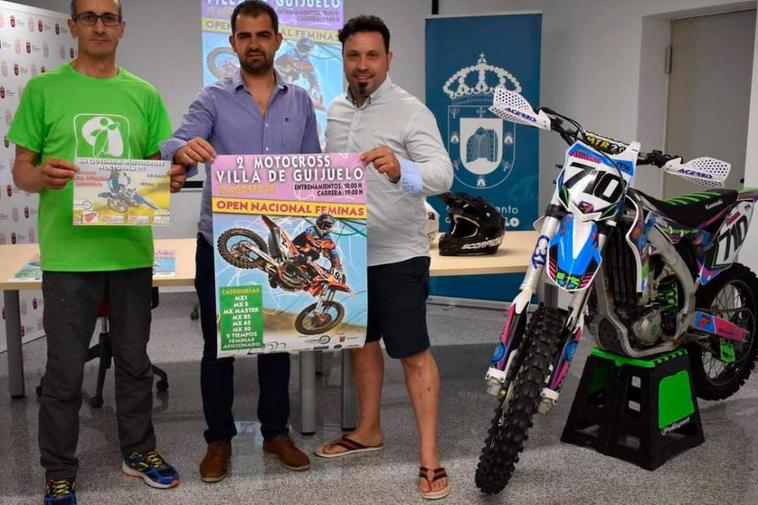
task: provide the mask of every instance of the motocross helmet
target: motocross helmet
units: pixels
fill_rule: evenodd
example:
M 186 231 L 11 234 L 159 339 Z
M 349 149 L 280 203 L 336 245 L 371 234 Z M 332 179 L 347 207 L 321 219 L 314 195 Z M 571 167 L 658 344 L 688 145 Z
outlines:
M 332 215 L 328 214 L 321 214 L 316 221 L 316 227 L 319 231 L 323 233 L 330 232 L 336 224 L 336 219 Z
M 295 47 L 299 53 L 304 54 L 310 53 L 314 47 L 314 43 L 308 38 L 300 38 L 297 42 Z
M 497 209 L 481 196 L 473 197 L 465 193 L 452 193 L 448 192 L 439 196 L 448 205 L 447 214 L 450 224 L 450 229 L 439 239 L 439 253 L 444 256 L 494 254 L 503 240 L 505 220 Z

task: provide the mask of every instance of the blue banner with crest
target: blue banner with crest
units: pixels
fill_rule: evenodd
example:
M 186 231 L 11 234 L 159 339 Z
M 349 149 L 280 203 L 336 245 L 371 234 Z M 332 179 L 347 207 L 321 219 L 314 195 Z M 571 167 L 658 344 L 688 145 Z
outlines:
M 539 103 L 541 30 L 542 16 L 538 12 L 457 17 L 433 17 L 426 20 L 426 102 L 436 117 L 440 131 L 454 167 L 454 182 L 452 191 L 483 197 L 499 209 L 506 221 L 506 237 L 509 230 L 529 230 L 538 216 L 538 183 L 539 179 L 538 150 L 538 129 L 502 121 L 489 111 L 495 87 L 500 86 L 521 93 L 535 108 Z M 521 281 L 521 275 L 492 275 L 479 277 L 474 284 L 464 277 L 431 278 L 432 295 L 493 300 L 512 300 Z M 431 197 L 429 201 L 440 213 L 442 231 L 447 230 L 446 207 L 440 199 Z

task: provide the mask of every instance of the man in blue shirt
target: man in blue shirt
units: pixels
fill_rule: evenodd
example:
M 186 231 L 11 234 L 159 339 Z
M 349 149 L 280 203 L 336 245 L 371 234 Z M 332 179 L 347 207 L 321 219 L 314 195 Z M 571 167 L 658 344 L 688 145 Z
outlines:
M 258 0 L 248 0 L 237 5 L 231 17 L 232 33 L 229 40 L 240 61 L 240 72 L 203 89 L 190 107 L 174 136 L 160 147 L 163 157 L 190 168 L 190 175 L 198 163 L 211 163 L 217 154 L 287 154 L 320 152 L 314 109 L 304 89 L 284 83 L 273 67 L 274 56 L 282 41 L 282 36 L 278 31 L 278 17 L 270 5 Z M 218 482 L 226 476 L 231 452 L 231 438 L 237 434 L 232 413 L 233 397 L 233 358 L 217 358 L 215 290 L 211 201 L 211 186 L 206 184 L 203 191 L 197 243 L 195 287 L 199 297 L 204 348 L 201 369 L 201 387 L 204 412 L 208 428 L 204 433 L 209 448 L 200 466 L 201 479 L 206 482 Z M 308 456 L 295 447 L 288 435 L 289 402 L 288 389 L 290 370 L 289 354 L 284 353 L 258 355 L 259 395 L 258 414 L 264 439 L 263 450 L 276 456 L 285 467 L 294 470 L 307 470 L 310 464 Z

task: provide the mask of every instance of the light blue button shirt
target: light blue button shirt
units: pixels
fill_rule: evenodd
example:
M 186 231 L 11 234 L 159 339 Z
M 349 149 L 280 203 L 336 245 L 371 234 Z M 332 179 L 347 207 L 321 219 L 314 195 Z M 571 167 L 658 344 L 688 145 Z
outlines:
M 295 85 L 283 83 L 280 75 L 276 73 L 276 85 L 270 99 L 265 117 L 254 102 L 252 94 L 246 87 L 239 72 L 235 76 L 224 79 L 204 88 L 190 106 L 174 136 L 161 145 L 162 159 L 172 159 L 176 151 L 193 138 L 198 137 L 206 139 L 219 155 L 321 153 L 313 105 L 305 90 Z M 207 165 L 198 230 L 209 243 L 213 242 L 211 200 L 210 169 Z M 197 170 L 194 166 L 189 175 Z

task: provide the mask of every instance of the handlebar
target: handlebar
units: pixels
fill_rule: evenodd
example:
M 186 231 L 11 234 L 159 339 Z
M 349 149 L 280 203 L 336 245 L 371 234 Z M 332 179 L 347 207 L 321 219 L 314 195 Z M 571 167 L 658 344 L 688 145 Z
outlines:
M 581 140 L 601 152 L 611 155 L 619 154 L 628 148 L 629 144 L 604 135 L 584 130 L 578 122 L 553 110 L 546 107 L 541 107 L 536 110 L 546 113 L 550 121 L 550 129 L 560 135 L 567 144 L 571 145 L 577 140 Z M 654 150 L 649 153 L 639 152 L 637 161 L 637 165 L 653 165 L 662 169 L 668 162 L 677 159 L 683 160 L 682 156 L 667 154 L 659 150 Z M 572 125 L 567 128 L 566 123 Z
M 556 131 L 570 146 L 579 141 L 585 143 L 607 158 L 610 165 L 618 167 L 618 163 L 608 156 L 629 161 L 632 155 L 636 153 L 638 165 L 655 165 L 665 172 L 680 176 L 691 181 L 708 187 L 723 186 L 731 167 L 730 163 L 709 157 L 701 157 L 685 162 L 681 156 L 655 151 L 648 153 L 639 152 L 640 143 L 636 142 L 628 143 L 616 140 L 606 136 L 586 131 L 576 120 L 545 107 L 539 108 L 535 111 L 526 99 L 516 92 L 507 90 L 503 87 L 497 87 L 493 99 L 493 106 L 489 108 L 494 114 L 503 119 L 545 130 Z

